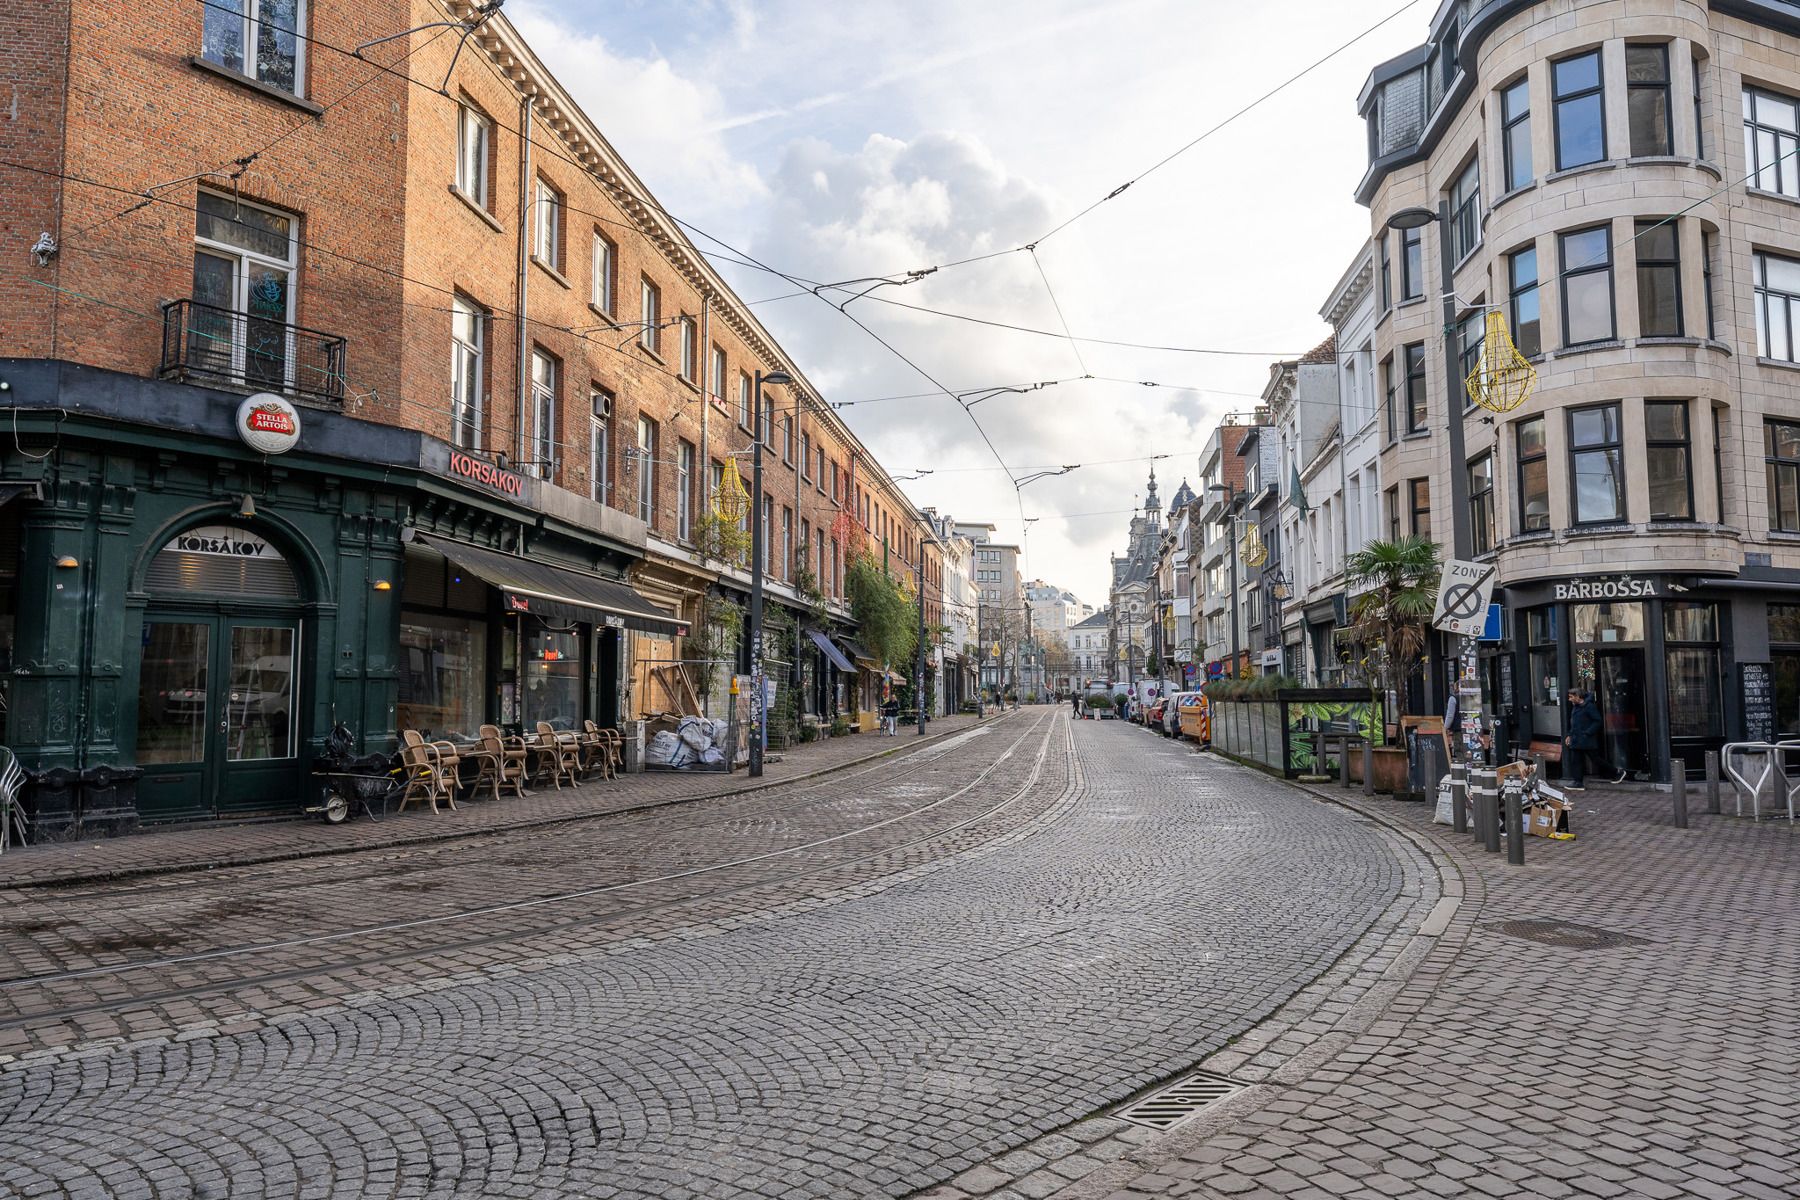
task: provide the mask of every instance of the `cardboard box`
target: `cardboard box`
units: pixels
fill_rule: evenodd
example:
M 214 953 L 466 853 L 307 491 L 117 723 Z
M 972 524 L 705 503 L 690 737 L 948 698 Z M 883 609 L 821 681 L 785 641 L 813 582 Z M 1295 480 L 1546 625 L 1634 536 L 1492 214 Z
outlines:
M 1546 798 L 1531 806 L 1529 812 L 1528 831 L 1531 836 L 1564 839 L 1572 837 L 1569 827 L 1569 814 L 1572 808 L 1566 800 Z

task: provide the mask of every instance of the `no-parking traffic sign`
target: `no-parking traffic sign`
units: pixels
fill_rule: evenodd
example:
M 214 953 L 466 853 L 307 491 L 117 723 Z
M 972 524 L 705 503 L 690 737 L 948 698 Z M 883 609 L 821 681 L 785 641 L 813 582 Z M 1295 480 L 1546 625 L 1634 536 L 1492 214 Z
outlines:
M 1452 560 L 1444 566 L 1432 622 L 1434 628 L 1469 637 L 1478 637 L 1483 633 L 1494 584 L 1495 569 L 1493 565 Z

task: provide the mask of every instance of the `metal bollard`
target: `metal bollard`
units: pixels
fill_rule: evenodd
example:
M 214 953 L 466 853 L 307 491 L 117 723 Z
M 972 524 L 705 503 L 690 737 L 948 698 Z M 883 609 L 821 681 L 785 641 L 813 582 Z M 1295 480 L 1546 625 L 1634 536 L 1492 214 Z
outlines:
M 1325 731 L 1321 728 L 1313 733 L 1314 766 L 1313 774 L 1323 775 L 1326 773 L 1327 759 L 1327 747 Z
M 1489 853 L 1498 853 L 1500 849 L 1500 802 L 1495 771 L 1483 768 L 1476 771 L 1482 806 L 1478 811 L 1481 838 L 1484 850 Z
M 1363 752 L 1363 771 L 1364 775 L 1363 788 L 1364 794 L 1371 797 L 1375 795 L 1374 764 L 1374 748 L 1373 741 L 1364 743 Z
M 1340 738 L 1339 761 L 1339 784 L 1341 788 L 1347 789 L 1351 788 L 1350 752 L 1352 748 L 1348 737 Z
M 1508 863 L 1512 865 L 1523 865 L 1525 861 L 1525 835 L 1522 805 L 1522 788 L 1506 788 L 1504 809 L 1505 821 L 1505 833 Z
M 1706 751 L 1705 756 L 1705 769 L 1708 810 L 1709 815 L 1720 815 L 1722 811 L 1721 806 L 1720 779 L 1720 755 L 1718 751 Z
M 1682 760 L 1676 757 L 1672 762 L 1671 784 L 1674 822 L 1676 828 L 1685 829 L 1689 827 L 1686 779 L 1686 763 Z
M 1463 763 L 1453 763 L 1451 767 L 1452 827 L 1456 834 L 1465 834 L 1468 830 L 1468 818 L 1467 807 L 1469 798 L 1468 767 Z

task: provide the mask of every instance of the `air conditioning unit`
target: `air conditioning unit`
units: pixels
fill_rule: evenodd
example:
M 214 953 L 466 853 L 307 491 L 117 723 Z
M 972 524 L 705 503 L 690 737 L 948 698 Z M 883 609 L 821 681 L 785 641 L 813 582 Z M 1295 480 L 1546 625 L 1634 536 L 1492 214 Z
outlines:
M 612 415 L 613 397 L 609 394 L 602 392 L 593 393 L 593 415 L 600 420 L 609 419 Z

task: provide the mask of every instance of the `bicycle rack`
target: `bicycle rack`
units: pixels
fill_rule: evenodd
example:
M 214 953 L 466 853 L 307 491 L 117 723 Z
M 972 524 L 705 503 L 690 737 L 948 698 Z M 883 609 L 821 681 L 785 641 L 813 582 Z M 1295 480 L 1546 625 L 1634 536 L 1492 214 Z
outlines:
M 1750 793 L 1753 820 L 1760 820 L 1760 799 L 1763 788 L 1775 770 L 1777 746 L 1766 742 L 1725 743 L 1720 750 L 1721 767 L 1734 786 L 1735 814 L 1741 817 L 1745 790 Z M 1737 755 L 1763 755 L 1762 770 L 1753 784 L 1734 764 Z M 1800 751 L 1800 743 L 1792 743 L 1795 749 Z M 1790 813 L 1792 804 L 1792 791 L 1789 795 Z

